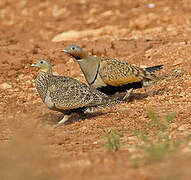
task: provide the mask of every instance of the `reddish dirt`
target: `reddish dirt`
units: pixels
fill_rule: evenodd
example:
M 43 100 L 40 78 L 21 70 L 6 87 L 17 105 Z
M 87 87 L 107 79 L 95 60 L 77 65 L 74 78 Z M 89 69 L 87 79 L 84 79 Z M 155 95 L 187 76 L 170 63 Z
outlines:
M 191 0 L 163 0 L 157 1 L 143 0 L 116 0 L 112 1 L 92 0 L 72 0 L 68 1 L 54 0 L 35 0 L 31 1 L 19 0 L 0 0 L 0 133 L 0 179 L 8 180 L 13 179 L 40 179 L 113 179 L 184 179 L 188 180 L 191 175 L 190 169 L 191 161 L 191 81 L 191 74 L 190 70 L 191 64 Z M 150 66 L 163 64 L 164 68 L 160 73 L 169 76 L 146 90 L 147 97 L 144 89 L 136 89 L 131 96 L 131 101 L 123 105 L 119 105 L 109 113 L 107 109 L 105 113 L 78 121 L 80 117 L 76 116 L 63 126 L 57 128 L 53 126 L 62 118 L 61 114 L 47 109 L 39 97 L 35 88 L 34 80 L 38 73 L 36 69 L 30 67 L 31 63 L 36 61 L 40 58 L 47 58 L 52 61 L 54 74 L 71 76 L 85 82 L 83 75 L 77 63 L 66 54 L 59 51 L 70 44 L 77 44 L 92 54 L 120 58 L 138 66 Z M 151 121 L 146 110 L 151 106 L 163 120 L 167 112 L 176 112 L 175 121 L 169 125 L 167 131 L 168 136 L 175 139 L 181 139 L 181 145 L 173 154 L 160 163 L 152 163 L 147 161 L 144 153 L 138 149 L 140 142 L 133 133 L 137 130 L 143 131 L 146 124 Z M 121 138 L 122 148 L 116 152 L 110 152 L 102 145 L 103 140 L 99 126 L 103 126 L 108 131 L 112 128 L 123 134 Z M 74 29 L 77 35 L 70 34 L 63 39 L 59 39 L 57 35 L 63 32 L 69 32 Z M 137 167 L 133 167 L 131 161 L 132 157 L 141 157 Z M 152 137 L 155 132 L 155 128 L 151 128 L 146 131 Z

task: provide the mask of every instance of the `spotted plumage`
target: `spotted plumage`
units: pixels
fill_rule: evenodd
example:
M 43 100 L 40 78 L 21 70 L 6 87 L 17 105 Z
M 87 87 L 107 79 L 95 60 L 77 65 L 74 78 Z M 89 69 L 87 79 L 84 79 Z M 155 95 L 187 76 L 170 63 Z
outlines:
M 162 69 L 162 65 L 145 68 L 140 68 L 130 64 L 128 62 L 118 59 L 111 58 L 105 57 L 97 57 L 91 56 L 86 53 L 79 46 L 73 45 L 69 45 L 66 49 L 62 50 L 62 51 L 67 53 L 74 57 L 77 61 L 79 64 L 81 69 L 84 74 L 87 81 L 90 86 L 94 87 L 103 92 L 109 95 L 113 94 L 116 92 L 122 92 L 126 91 L 131 88 L 131 84 L 139 83 L 139 87 L 146 86 L 147 86 L 160 79 L 160 78 L 153 73 L 155 72 L 161 69 Z
M 36 88 L 42 100 L 47 106 L 48 108 L 52 110 L 59 111 L 65 114 L 64 118 L 59 123 L 59 124 L 63 123 L 68 120 L 69 116 L 70 118 L 71 113 L 78 112 L 91 111 L 93 107 L 94 108 L 108 106 L 112 106 L 121 102 L 117 100 L 112 98 L 111 98 L 92 87 L 89 87 L 85 84 L 76 80 L 70 77 L 62 76 L 56 76 L 52 74 L 52 69 L 51 65 L 49 61 L 44 59 L 40 59 L 36 64 L 32 64 L 32 66 L 36 66 L 37 67 L 41 70 L 39 74 L 36 79 Z

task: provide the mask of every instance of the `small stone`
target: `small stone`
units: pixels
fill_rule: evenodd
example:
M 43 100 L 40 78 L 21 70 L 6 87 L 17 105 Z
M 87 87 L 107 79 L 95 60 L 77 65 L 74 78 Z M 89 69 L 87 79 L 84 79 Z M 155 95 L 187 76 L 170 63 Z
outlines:
M 148 6 L 150 8 L 154 8 L 155 6 L 155 4 L 153 3 L 149 3 Z
M 85 130 L 88 128 L 85 126 L 84 126 L 80 129 Z
M 113 15 L 113 11 L 109 10 L 110 11 L 106 11 L 100 15 L 103 17 L 101 18 L 111 16 Z
M 96 141 L 94 141 L 93 144 L 95 144 L 95 145 L 99 143 Z
M 19 79 L 23 79 L 24 78 L 24 74 L 20 74 L 18 77 Z
M 186 137 L 189 137 L 191 134 L 191 130 L 186 130 L 188 131 L 183 131 L 181 134 Z
M 177 138 L 177 133 L 174 131 L 169 134 L 169 139 L 173 139 Z
M 4 89 L 8 89 L 12 88 L 12 86 L 6 83 L 2 83 L 1 85 L 0 83 L 0 88 L 6 90 Z
M 128 137 L 128 141 L 137 141 L 138 140 L 137 136 L 130 136 L 132 137 Z
M 119 31 L 118 27 L 112 26 L 106 26 L 101 28 L 95 29 L 89 29 L 80 31 L 72 30 L 60 33 L 55 36 L 52 40 L 54 42 L 59 42 L 69 40 L 74 40 L 86 38 L 97 38 L 97 36 L 102 36 L 103 38 L 103 34 L 106 35 L 118 34 L 119 32 Z M 120 33 L 125 33 L 128 31 L 125 29 L 120 29 Z
M 190 125 L 188 124 L 184 124 L 182 125 L 177 129 L 180 131 L 184 131 L 189 129 L 190 127 Z
M 172 131 L 176 129 L 178 128 L 176 127 L 178 127 L 176 123 L 172 123 L 170 124 L 169 125 L 169 130 Z

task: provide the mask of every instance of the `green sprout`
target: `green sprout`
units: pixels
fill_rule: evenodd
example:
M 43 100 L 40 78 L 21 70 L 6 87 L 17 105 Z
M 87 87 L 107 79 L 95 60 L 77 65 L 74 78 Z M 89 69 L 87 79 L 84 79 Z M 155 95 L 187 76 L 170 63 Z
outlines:
M 113 129 L 112 129 L 108 132 L 101 126 L 98 127 L 102 130 L 101 135 L 102 136 L 104 140 L 104 144 L 103 145 L 109 150 L 114 152 L 120 149 L 121 144 L 120 141 L 120 136 L 121 138 L 122 134 L 118 133 Z

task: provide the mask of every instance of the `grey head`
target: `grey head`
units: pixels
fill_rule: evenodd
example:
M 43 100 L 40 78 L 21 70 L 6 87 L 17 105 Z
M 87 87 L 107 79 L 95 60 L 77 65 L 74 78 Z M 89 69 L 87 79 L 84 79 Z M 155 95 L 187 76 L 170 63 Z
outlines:
M 86 58 L 87 54 L 84 52 L 83 51 L 81 47 L 77 45 L 69 45 L 69 46 L 62 50 L 60 51 L 63 52 L 68 53 L 69 54 L 75 58 L 76 60 L 80 60 L 81 59 Z
M 63 50 L 61 51 L 70 54 L 71 56 L 75 58 L 75 59 L 79 64 L 82 71 L 83 72 L 86 79 L 89 85 L 91 85 L 96 79 L 98 74 L 99 64 L 99 58 L 94 58 L 93 56 L 89 56 L 88 54 L 84 52 L 80 46 L 74 45 L 70 45 Z
M 52 74 L 52 66 L 50 62 L 46 59 L 39 59 L 37 62 L 37 63 L 31 65 L 31 66 L 36 67 L 38 67 L 39 68 L 41 72 L 49 73 Z

